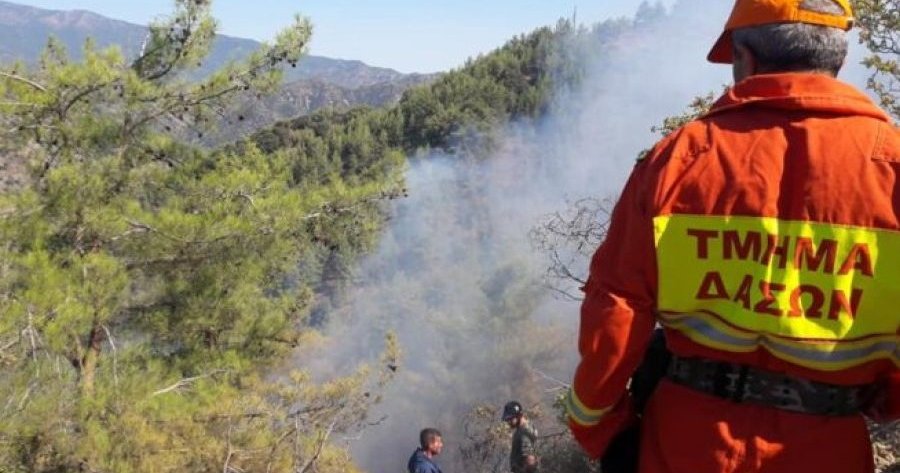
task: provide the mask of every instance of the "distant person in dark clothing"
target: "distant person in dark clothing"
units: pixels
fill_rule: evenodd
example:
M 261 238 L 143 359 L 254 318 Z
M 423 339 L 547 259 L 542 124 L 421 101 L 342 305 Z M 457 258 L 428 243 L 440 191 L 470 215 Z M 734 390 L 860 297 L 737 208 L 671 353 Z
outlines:
M 510 468 L 513 473 L 537 473 L 538 463 L 536 452 L 537 433 L 534 427 L 530 425 L 521 404 L 516 401 L 510 401 L 505 405 L 501 419 L 508 424 L 513 431 L 510 455 Z
M 419 433 L 420 445 L 409 459 L 408 464 L 408 473 L 442 473 L 440 469 L 434 461 L 434 457 L 440 454 L 443 447 L 442 436 L 439 430 L 432 428 L 426 428 Z

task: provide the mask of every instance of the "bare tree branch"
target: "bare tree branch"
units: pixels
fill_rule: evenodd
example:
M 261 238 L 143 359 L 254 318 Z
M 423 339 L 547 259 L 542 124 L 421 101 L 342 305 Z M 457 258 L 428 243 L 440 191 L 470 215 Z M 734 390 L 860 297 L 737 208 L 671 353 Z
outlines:
M 570 389 L 570 384 L 554 378 L 539 370 L 531 367 L 531 371 L 543 379 L 551 382 L 557 386 L 549 391 L 552 391 L 563 389 Z
M 333 431 L 337 422 L 336 418 L 331 423 L 329 427 L 325 433 L 321 436 L 317 446 L 314 454 L 307 462 L 297 473 L 306 473 L 313 466 L 320 456 L 325 444 Z
M 43 92 L 47 92 L 47 88 L 38 83 L 24 77 L 14 74 L 0 71 L 0 77 L 5 77 L 9 79 L 24 83 L 34 88 Z
M 35 334 L 34 322 L 32 310 L 28 309 L 27 311 L 28 317 L 28 326 L 26 329 L 30 342 L 31 346 L 31 355 L 32 359 L 36 359 L 37 350 L 37 346 Z
M 199 380 L 209 378 L 222 373 L 228 372 L 228 370 L 221 369 L 203 375 L 185 378 L 180 380 L 173 384 L 167 387 L 154 392 L 151 396 L 152 397 L 178 390 L 188 387 L 195 382 Z
M 113 355 L 113 370 L 114 386 L 118 386 L 119 379 L 118 378 L 118 374 L 117 363 L 118 359 L 117 354 L 117 348 L 114 340 L 109 329 L 105 324 L 101 324 L 101 326 L 105 332 L 108 340 L 112 349 Z
M 267 461 L 266 473 L 270 473 L 273 465 L 274 457 L 281 443 L 296 432 L 296 423 L 295 426 L 290 429 L 286 430 L 276 441 L 272 446 L 270 450 L 268 462 Z

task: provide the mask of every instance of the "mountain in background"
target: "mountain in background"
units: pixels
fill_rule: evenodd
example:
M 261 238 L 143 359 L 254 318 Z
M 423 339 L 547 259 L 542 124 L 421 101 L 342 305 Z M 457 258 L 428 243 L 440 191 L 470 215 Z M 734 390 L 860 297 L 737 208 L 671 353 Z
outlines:
M 201 139 L 188 136 L 191 141 L 212 147 L 232 142 L 237 138 L 247 136 L 283 121 L 287 121 L 306 116 L 318 111 L 348 111 L 361 107 L 381 108 L 399 103 L 405 91 L 410 88 L 422 84 L 433 77 L 416 74 L 403 76 L 396 80 L 357 87 L 352 89 L 345 88 L 321 80 L 300 80 L 284 84 L 282 88 L 274 94 L 249 100 L 238 107 L 219 129 L 213 130 Z
M 404 74 L 389 68 L 373 67 L 357 60 L 345 60 L 306 55 L 294 68 L 285 68 L 284 89 L 273 97 L 263 98 L 256 104 L 248 104 L 247 108 L 252 110 L 253 119 L 239 125 L 238 129 L 246 131 L 270 124 L 275 121 L 307 114 L 322 108 L 346 108 L 358 105 L 382 106 L 396 102 L 406 88 L 432 80 L 435 74 Z M 147 27 L 109 18 L 84 10 L 57 11 L 43 9 L 0 1 L 0 63 L 9 63 L 21 60 L 30 63 L 36 62 L 52 34 L 66 46 L 71 58 L 80 60 L 84 41 L 90 36 L 100 48 L 119 45 L 126 57 L 136 57 L 146 36 Z M 262 44 L 252 40 L 218 35 L 210 54 L 199 69 L 198 74 L 204 75 L 216 70 L 230 61 L 246 57 Z

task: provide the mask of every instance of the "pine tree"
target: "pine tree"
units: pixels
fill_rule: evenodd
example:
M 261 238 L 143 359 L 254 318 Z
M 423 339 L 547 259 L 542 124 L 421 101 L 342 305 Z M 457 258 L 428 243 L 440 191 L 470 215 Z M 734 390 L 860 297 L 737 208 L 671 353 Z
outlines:
M 88 41 L 81 62 L 71 62 L 58 42 L 51 40 L 36 69 L 20 64 L 0 71 L 0 130 L 7 155 L 27 164 L 31 172 L 26 182 L 0 195 L 0 470 L 13 472 L 280 471 L 354 471 L 346 451 L 327 442 L 331 433 L 356 428 L 375 397 L 369 394 L 389 379 L 391 370 L 362 367 L 356 372 L 321 383 L 314 382 L 308 373 L 283 368 L 285 360 L 315 345 L 319 337 L 309 321 L 325 260 L 332 254 L 356 255 L 372 244 L 380 218 L 376 202 L 399 183 L 397 156 L 374 171 L 362 163 L 347 175 L 327 171 L 312 181 L 296 168 L 306 157 L 281 151 L 267 154 L 252 144 L 213 154 L 190 145 L 210 129 L 241 95 L 271 92 L 279 82 L 283 66 L 298 62 L 308 43 L 312 26 L 300 17 L 269 46 L 198 81 L 189 77 L 202 63 L 216 34 L 208 0 L 178 0 L 173 15 L 152 25 L 139 57 L 128 60 L 115 48 L 98 50 Z M 398 347 L 388 338 L 383 363 L 393 363 Z
M 862 62 L 873 72 L 868 81 L 868 87 L 879 96 L 882 105 L 895 119 L 900 120 L 900 63 L 898 59 L 900 55 L 900 2 L 896 0 L 853 0 L 853 7 L 860 30 L 860 42 L 864 44 L 871 54 Z

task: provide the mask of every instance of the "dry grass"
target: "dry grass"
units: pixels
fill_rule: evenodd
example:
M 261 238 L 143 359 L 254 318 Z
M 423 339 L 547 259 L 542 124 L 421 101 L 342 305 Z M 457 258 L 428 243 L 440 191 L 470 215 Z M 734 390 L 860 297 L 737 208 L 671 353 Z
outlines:
M 900 473 L 900 420 L 895 422 L 878 425 L 869 425 L 873 440 L 876 469 L 879 473 Z

